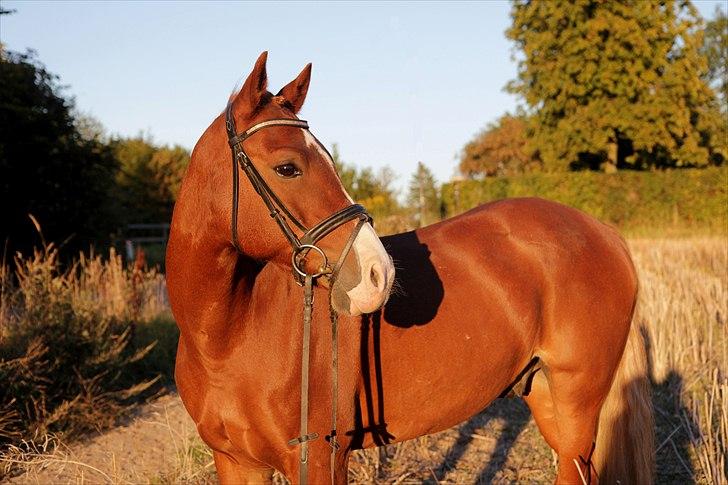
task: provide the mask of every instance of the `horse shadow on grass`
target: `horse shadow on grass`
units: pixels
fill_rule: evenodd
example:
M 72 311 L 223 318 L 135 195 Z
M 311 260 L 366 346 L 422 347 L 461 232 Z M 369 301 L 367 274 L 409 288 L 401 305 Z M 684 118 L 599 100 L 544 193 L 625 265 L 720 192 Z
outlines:
M 690 459 L 691 435 L 698 436 L 700 432 L 698 424 L 694 422 L 692 415 L 686 404 L 682 399 L 684 391 L 684 380 L 681 374 L 674 369 L 670 370 L 661 382 L 654 380 L 654 364 L 652 360 L 651 339 L 645 328 L 642 328 L 642 335 L 648 359 L 648 372 L 652 393 L 652 402 L 655 425 L 656 467 L 655 482 L 662 484 L 696 484 L 695 471 Z
M 494 420 L 502 420 L 506 422 L 499 434 L 495 445 L 486 465 L 478 474 L 475 483 L 482 484 L 494 482 L 498 473 L 505 468 L 508 457 L 520 434 L 526 427 L 530 418 L 530 413 L 524 401 L 517 398 L 505 398 L 496 400 L 486 409 L 459 426 L 456 441 L 449 449 L 438 467 L 432 470 L 433 478 L 423 482 L 429 485 L 433 485 L 443 478 L 452 470 L 456 469 L 459 463 L 463 458 L 472 442 L 478 435 L 478 431 L 484 429 Z
M 672 369 L 661 383 L 652 381 L 652 396 L 655 424 L 656 462 L 656 483 L 667 484 L 696 484 L 695 471 L 690 460 L 690 449 L 691 445 L 690 434 L 697 435 L 699 430 L 682 398 L 684 384 L 682 376 Z

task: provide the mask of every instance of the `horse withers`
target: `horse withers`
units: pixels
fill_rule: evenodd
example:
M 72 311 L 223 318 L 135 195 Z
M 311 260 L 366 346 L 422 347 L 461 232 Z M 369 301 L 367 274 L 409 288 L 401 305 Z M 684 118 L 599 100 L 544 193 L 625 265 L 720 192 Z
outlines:
M 323 277 L 313 289 L 314 302 L 310 331 L 310 382 L 305 393 L 302 384 L 303 290 L 292 274 L 292 247 L 305 238 L 305 229 L 354 204 L 340 183 L 330 156 L 297 117 L 309 88 L 310 64 L 275 96 L 268 92 L 264 52 L 239 91 L 230 98 L 228 111 L 236 126 L 256 133 L 231 139 L 224 113 L 215 119 L 197 143 L 175 207 L 167 254 L 167 280 L 171 306 L 181 331 L 175 372 L 179 393 L 203 440 L 211 447 L 221 483 L 270 482 L 274 468 L 293 482 L 346 483 L 348 458 L 352 450 L 400 441 L 446 429 L 472 416 L 509 390 L 518 389 L 530 408 L 541 433 L 559 456 L 557 483 L 650 483 L 653 464 L 652 426 L 644 349 L 632 322 L 638 283 L 626 245 L 615 231 L 577 210 L 539 199 L 518 199 L 495 202 L 426 228 L 380 239 L 365 219 L 342 220 L 315 244 L 340 269 L 338 278 L 327 282 Z M 332 428 L 331 354 L 338 349 L 338 391 L 335 396 L 338 447 L 333 454 L 325 436 Z M 302 474 L 300 444 L 290 440 L 299 435 L 301 398 L 309 402 L 306 473 Z M 301 263 L 305 273 L 319 271 L 323 255 L 310 250 Z M 338 344 L 333 344 L 328 302 L 339 315 Z M 248 162 L 230 164 L 230 146 L 237 143 Z M 302 223 L 287 236 L 280 225 L 295 218 Z M 244 172 L 253 183 L 235 184 L 237 199 L 233 202 L 233 181 Z M 268 188 L 285 210 L 260 199 Z M 266 188 L 255 182 L 246 163 L 253 166 Z M 397 290 L 390 294 L 396 268 Z

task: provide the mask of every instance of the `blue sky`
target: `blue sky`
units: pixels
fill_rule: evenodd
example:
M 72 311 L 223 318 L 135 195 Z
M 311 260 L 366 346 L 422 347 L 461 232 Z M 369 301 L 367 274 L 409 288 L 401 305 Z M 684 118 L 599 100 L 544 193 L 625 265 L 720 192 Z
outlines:
M 312 84 L 301 117 L 310 121 L 312 131 L 328 146 L 337 142 L 344 161 L 374 168 L 389 165 L 400 176 L 396 186 L 404 187 L 418 160 L 429 166 L 441 182 L 453 176 L 459 151 L 474 134 L 506 111 L 513 111 L 519 100 L 502 91 L 505 84 L 516 76 L 516 68 L 504 32 L 510 22 L 508 1 L 487 1 L 476 3 L 345 3 L 129 2 L 78 2 L 2 1 L 3 8 L 18 10 L 14 15 L 0 17 L 0 41 L 10 50 L 36 49 L 39 59 L 69 87 L 67 93 L 75 96 L 78 109 L 99 119 L 111 134 L 134 135 L 145 130 L 158 142 L 192 147 L 207 126 L 223 108 L 230 90 L 247 75 L 260 52 L 268 49 L 269 87 L 274 92 L 296 76 L 305 63 L 313 62 Z M 704 17 L 712 17 L 715 6 L 726 2 L 706 0 L 694 2 Z

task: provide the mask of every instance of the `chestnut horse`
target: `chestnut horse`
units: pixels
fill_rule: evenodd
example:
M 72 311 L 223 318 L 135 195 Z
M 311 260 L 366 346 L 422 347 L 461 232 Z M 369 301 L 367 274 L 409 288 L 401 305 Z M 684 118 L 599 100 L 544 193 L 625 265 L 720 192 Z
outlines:
M 340 313 L 339 333 L 338 451 L 330 464 L 330 446 L 322 437 L 309 442 L 308 478 L 311 483 L 347 482 L 347 461 L 352 450 L 405 440 L 449 428 L 479 412 L 496 398 L 516 392 L 525 399 L 543 436 L 559 456 L 557 483 L 650 483 L 653 464 L 652 422 L 644 349 L 632 321 L 638 283 L 626 245 L 613 229 L 576 210 L 537 198 L 496 201 L 429 227 L 379 240 L 369 224 L 361 228 L 338 278 L 330 288 L 317 284 L 312 324 L 309 429 L 323 436 L 331 428 L 331 327 L 326 300 Z M 291 275 L 291 248 L 251 184 L 240 184 L 240 217 L 234 228 L 240 250 L 236 251 L 230 228 L 232 174 L 224 114 L 215 119 L 197 143 L 175 207 L 167 254 L 167 281 L 171 305 L 180 330 L 175 376 L 179 393 L 203 440 L 211 447 L 221 483 L 269 483 L 275 468 L 295 483 L 299 473 L 299 449 L 287 442 L 298 435 L 302 363 L 302 293 Z M 338 179 L 330 156 L 307 130 L 297 126 L 270 126 L 244 141 L 245 150 L 265 181 L 303 224 L 312 225 L 352 203 Z M 309 87 L 310 64 L 275 96 L 268 92 L 264 52 L 240 90 L 230 100 L 236 125 L 245 129 L 267 120 L 296 119 Z M 333 231 L 318 244 L 327 253 L 339 255 L 356 223 L 350 221 Z M 387 301 L 395 274 L 398 283 Z

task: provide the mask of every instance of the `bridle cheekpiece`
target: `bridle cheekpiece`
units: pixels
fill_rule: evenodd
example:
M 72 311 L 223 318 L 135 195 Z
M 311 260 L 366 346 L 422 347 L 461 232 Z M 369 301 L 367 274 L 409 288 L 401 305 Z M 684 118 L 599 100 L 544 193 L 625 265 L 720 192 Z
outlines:
M 295 281 L 304 288 L 303 337 L 301 371 L 300 435 L 287 442 L 291 446 L 300 446 L 299 481 L 303 484 L 307 484 L 308 456 L 308 442 L 318 438 L 318 433 L 308 433 L 308 408 L 310 341 L 313 305 L 313 284 L 319 277 L 326 277 L 329 282 L 329 301 L 331 324 L 332 352 L 331 356 L 332 374 L 331 432 L 325 437 L 331 448 L 330 462 L 331 484 L 335 483 L 335 472 L 336 454 L 339 448 L 337 437 L 338 364 L 337 325 L 338 316 L 331 304 L 331 290 L 361 228 L 372 219 L 364 207 L 358 204 L 352 204 L 334 213 L 309 229 L 301 223 L 268 185 L 244 150 L 243 142 L 255 133 L 265 128 L 280 126 L 296 127 L 308 130 L 308 122 L 297 119 L 271 119 L 255 124 L 243 132 L 237 134 L 232 109 L 232 101 L 226 107 L 226 129 L 232 153 L 233 186 L 231 223 L 232 243 L 238 252 L 243 253 L 238 240 L 237 229 L 239 194 L 239 169 L 243 170 L 292 248 L 291 259 Z M 336 262 L 332 268 L 325 252 L 316 243 L 341 226 L 353 220 L 358 220 Z M 307 272 L 303 263 L 311 250 L 322 258 L 322 264 L 315 273 Z M 288 221 L 303 233 L 300 239 Z
M 352 204 L 334 213 L 309 229 L 300 222 L 265 181 L 243 148 L 244 141 L 257 132 L 265 128 L 279 126 L 297 127 L 308 130 L 308 124 L 305 120 L 283 118 L 266 120 L 252 126 L 243 132 L 237 133 L 231 102 L 227 104 L 225 125 L 228 137 L 228 142 L 232 152 L 233 188 L 231 226 L 232 244 L 238 252 L 242 253 L 237 233 L 239 190 L 239 180 L 238 167 L 245 172 L 251 184 L 259 195 L 292 248 L 292 263 L 296 280 L 300 284 L 307 273 L 300 265 L 310 251 L 316 252 L 324 259 L 320 270 L 312 275 L 314 279 L 326 275 L 331 279 L 331 275 L 338 275 L 337 266 L 339 270 L 350 249 L 353 242 L 364 223 L 371 222 L 371 218 L 364 207 L 358 204 Z M 315 244 L 320 240 L 339 227 L 358 218 L 359 221 L 334 268 L 330 267 L 327 255 Z M 300 239 L 289 222 L 303 233 Z

